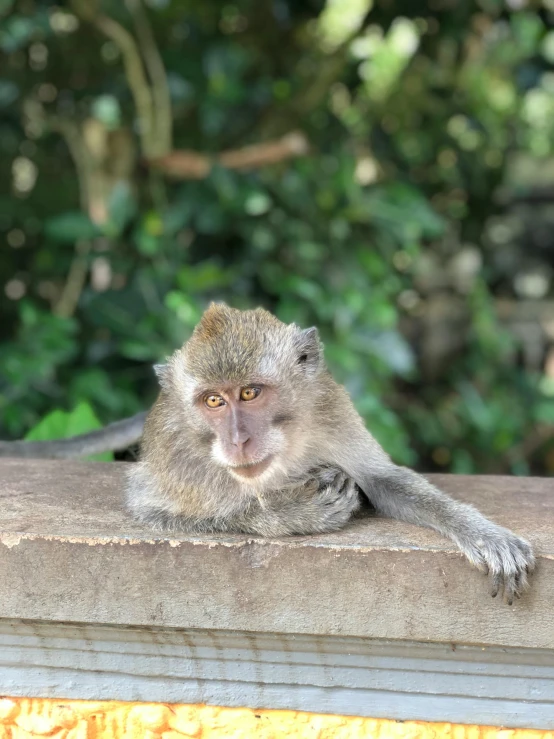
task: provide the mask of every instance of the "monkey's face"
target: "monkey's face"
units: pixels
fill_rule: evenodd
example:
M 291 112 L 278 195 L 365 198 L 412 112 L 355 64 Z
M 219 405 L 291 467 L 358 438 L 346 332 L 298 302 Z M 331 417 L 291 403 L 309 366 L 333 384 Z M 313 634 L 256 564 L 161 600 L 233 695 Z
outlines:
M 226 467 L 233 476 L 245 482 L 253 482 L 268 473 L 281 456 L 285 449 L 285 437 L 281 428 L 284 419 L 276 388 L 266 385 L 253 383 L 245 385 L 227 384 L 203 391 L 197 399 L 197 406 L 213 434 L 212 447 L 212 455 L 216 462 Z
M 316 329 L 302 330 L 293 324 L 286 325 L 264 310 L 240 311 L 213 304 L 206 312 L 188 342 L 170 358 L 168 364 L 157 368 L 163 391 L 176 410 L 175 429 L 182 422 L 198 434 L 198 438 L 217 464 L 225 467 L 234 478 L 259 489 L 283 484 L 291 473 L 302 468 L 304 452 L 312 436 L 309 418 L 317 404 L 318 374 L 322 366 L 321 347 Z

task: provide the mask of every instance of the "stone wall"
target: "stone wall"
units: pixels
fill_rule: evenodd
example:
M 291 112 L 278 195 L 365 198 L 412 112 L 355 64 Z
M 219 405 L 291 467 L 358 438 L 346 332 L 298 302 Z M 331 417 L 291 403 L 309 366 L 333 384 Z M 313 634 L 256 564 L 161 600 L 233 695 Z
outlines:
M 3 737 L 52 736 L 61 737 L 177 736 L 173 716 L 188 716 L 197 736 L 437 737 L 522 736 L 525 730 L 554 731 L 554 479 L 434 476 L 432 480 L 455 497 L 475 504 L 487 515 L 533 542 L 539 560 L 531 591 L 511 607 L 490 598 L 486 578 L 467 563 L 450 542 L 428 530 L 373 517 L 358 521 L 342 531 L 331 535 L 268 540 L 250 536 L 163 536 L 131 520 L 122 506 L 122 464 L 2 460 L 0 466 L 0 694 L 4 696 Z M 161 717 L 158 728 L 144 724 L 148 716 Z M 42 718 L 51 729 L 37 732 Z M 75 723 L 62 728 L 63 715 Z M 89 705 L 86 701 L 125 701 Z

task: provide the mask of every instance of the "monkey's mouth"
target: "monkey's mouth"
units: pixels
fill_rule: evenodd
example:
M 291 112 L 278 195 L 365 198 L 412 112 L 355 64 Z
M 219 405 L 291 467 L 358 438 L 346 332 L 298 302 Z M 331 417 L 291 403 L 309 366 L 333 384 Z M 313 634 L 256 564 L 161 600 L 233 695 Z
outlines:
M 252 478 L 257 477 L 267 470 L 273 461 L 273 455 L 269 455 L 268 457 L 258 462 L 249 463 L 242 465 L 233 466 L 230 468 L 233 473 L 245 478 Z

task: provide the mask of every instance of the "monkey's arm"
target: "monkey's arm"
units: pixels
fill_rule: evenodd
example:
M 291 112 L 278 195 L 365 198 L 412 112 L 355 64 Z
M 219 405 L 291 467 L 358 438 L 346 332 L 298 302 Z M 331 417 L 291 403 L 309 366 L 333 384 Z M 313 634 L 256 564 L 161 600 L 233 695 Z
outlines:
M 341 470 L 333 467 L 321 467 L 310 472 L 310 477 L 304 484 L 287 488 L 268 495 L 267 499 L 255 502 L 251 508 L 235 518 L 230 524 L 238 531 L 256 533 L 267 537 L 323 533 L 337 530 L 343 527 L 360 507 L 359 490 L 354 481 Z
M 393 466 L 388 474 L 369 475 L 365 477 L 364 490 L 377 511 L 389 517 L 433 528 L 453 540 L 471 563 L 491 576 L 493 598 L 503 589 L 505 601 L 511 604 L 527 587 L 527 576 L 534 568 L 534 558 L 530 545 L 510 531 L 491 522 L 471 506 L 454 501 L 412 470 Z
M 309 479 L 303 483 L 293 484 L 281 490 L 275 491 L 258 500 L 254 496 L 246 507 L 232 515 L 210 518 L 201 518 L 184 515 L 176 515 L 155 506 L 146 505 L 135 508 L 135 515 L 141 520 L 161 531 L 197 533 L 227 532 L 232 533 L 249 533 L 269 537 L 323 533 L 340 529 L 348 522 L 360 507 L 360 493 L 355 483 L 342 470 L 325 466 L 311 471 Z
M 141 437 L 147 412 L 142 412 L 126 419 L 112 423 L 101 429 L 66 439 L 51 441 L 0 441 L 0 458 L 13 457 L 53 459 L 75 458 L 113 451 L 121 451 L 138 441 Z
M 349 435 L 338 435 L 332 444 L 331 457 L 334 463 L 340 465 L 357 483 L 377 511 L 385 516 L 434 529 L 452 540 L 473 565 L 490 575 L 493 597 L 503 590 L 504 600 L 510 604 L 528 587 L 527 575 L 534 569 L 534 557 L 530 545 L 518 536 L 488 520 L 473 507 L 454 500 L 431 484 L 423 477 L 412 470 L 394 465 L 378 444 L 357 419 L 352 419 L 354 423 Z M 343 441 L 349 437 L 348 445 Z

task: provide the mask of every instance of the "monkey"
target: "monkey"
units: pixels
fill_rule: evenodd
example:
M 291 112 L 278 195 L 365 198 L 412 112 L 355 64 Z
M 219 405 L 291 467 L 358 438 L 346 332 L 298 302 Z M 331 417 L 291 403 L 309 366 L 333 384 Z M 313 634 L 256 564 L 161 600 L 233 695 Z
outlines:
M 430 528 L 451 539 L 471 564 L 489 574 L 493 598 L 500 593 L 509 605 L 526 590 L 535 561 L 530 543 L 492 522 L 471 506 L 454 500 L 411 469 L 394 464 L 363 423 L 344 387 L 334 381 L 324 362 L 323 346 L 316 328 L 303 329 L 294 324 L 285 324 L 263 308 L 241 311 L 220 303 L 212 303 L 203 315 L 188 341 L 155 369 L 160 385 L 160 393 L 145 421 L 138 462 L 131 464 L 126 475 L 126 506 L 136 518 L 161 531 L 198 533 L 231 532 L 272 537 L 315 534 L 338 530 L 359 514 L 363 495 L 379 515 Z
M 241 312 L 220 304 L 212 304 L 186 344 L 156 369 L 161 391 L 150 413 L 141 413 L 90 433 L 63 440 L 43 442 L 0 442 L 0 457 L 71 458 L 106 451 L 123 450 L 143 437 L 140 461 L 131 465 L 126 484 L 127 505 L 137 518 L 160 530 L 205 533 L 223 531 L 273 536 L 323 533 L 341 528 L 370 506 L 379 514 L 431 528 L 451 539 L 471 563 L 490 575 L 492 596 L 501 592 L 509 605 L 526 590 L 535 561 L 529 543 L 483 517 L 471 506 L 454 501 L 412 470 L 394 464 L 363 424 L 344 388 L 335 382 L 324 365 L 322 344 L 315 328 L 303 330 L 294 324 L 286 325 L 263 309 Z

